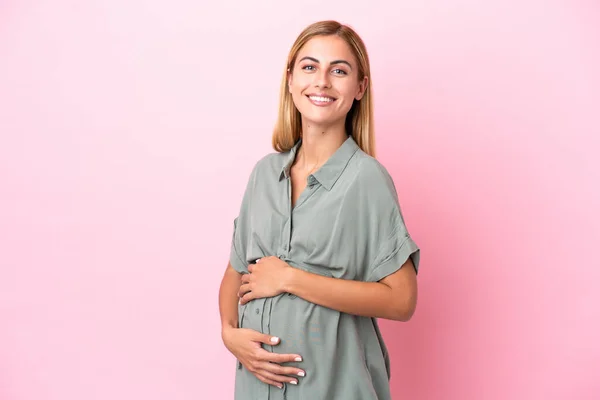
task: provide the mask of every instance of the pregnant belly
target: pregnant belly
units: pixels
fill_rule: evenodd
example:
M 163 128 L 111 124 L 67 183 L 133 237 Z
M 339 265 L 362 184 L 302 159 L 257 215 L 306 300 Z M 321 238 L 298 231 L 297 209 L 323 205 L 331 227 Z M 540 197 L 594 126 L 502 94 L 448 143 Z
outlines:
M 283 354 L 297 354 L 303 357 L 303 362 L 294 362 L 283 364 L 297 367 L 306 371 L 306 376 L 302 378 L 297 386 L 287 388 L 288 400 L 313 399 L 335 399 L 368 400 L 377 398 L 373 386 L 373 380 L 380 380 L 386 388 L 387 377 L 384 369 L 369 370 L 365 356 L 365 344 L 361 334 L 360 324 L 369 320 L 340 312 L 311 303 L 303 299 L 287 294 L 283 294 L 272 298 L 254 300 L 243 306 L 243 320 L 241 326 L 279 337 L 281 342 L 276 346 L 262 345 L 265 349 L 271 352 Z M 378 364 L 384 367 L 383 360 L 376 350 L 372 355 L 382 360 Z M 382 395 L 380 399 L 389 399 L 387 395 Z M 374 371 L 379 377 L 371 377 Z
M 343 313 L 311 303 L 298 297 L 285 293 L 272 298 L 258 299 L 251 301 L 240 308 L 240 327 L 251 329 L 281 338 L 280 344 L 273 346 L 272 351 L 279 353 L 299 353 L 304 349 L 309 348 L 313 350 L 322 351 L 324 346 L 335 346 L 337 333 Z
M 243 318 L 242 327 L 255 330 L 275 336 L 280 337 L 280 343 L 274 346 L 262 345 L 267 351 L 283 354 L 297 354 L 304 358 L 302 362 L 285 363 L 303 369 L 308 373 L 306 377 L 301 379 L 305 384 L 311 383 L 316 384 L 319 376 L 323 378 L 331 376 L 331 369 L 340 359 L 348 356 L 348 349 L 343 347 L 350 345 L 355 347 L 353 354 L 363 353 L 356 348 L 360 343 L 357 330 L 353 325 L 354 317 L 307 301 L 298 297 L 286 293 L 272 298 L 254 300 L 248 303 L 243 311 Z M 326 386 L 328 382 L 324 381 L 320 383 Z

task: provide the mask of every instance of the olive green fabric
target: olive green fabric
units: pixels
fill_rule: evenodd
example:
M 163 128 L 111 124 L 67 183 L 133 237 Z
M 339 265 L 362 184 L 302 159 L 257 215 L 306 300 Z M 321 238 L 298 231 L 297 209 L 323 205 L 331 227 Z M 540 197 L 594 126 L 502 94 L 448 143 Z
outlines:
M 230 262 L 234 269 L 241 273 L 248 273 L 247 267 L 257 259 L 268 256 L 276 256 L 295 268 L 333 278 L 375 282 L 395 272 L 411 257 L 415 267 L 419 266 L 420 250 L 408 233 L 400 208 L 394 184 L 386 169 L 375 159 L 362 151 L 350 135 L 321 168 L 308 177 L 307 185 L 292 210 L 291 203 L 291 182 L 289 172 L 302 141 L 298 141 L 289 152 L 269 154 L 260 160 L 253 169 L 243 198 L 240 212 L 234 223 Z M 298 377 L 299 385 L 286 384 L 282 390 L 263 383 L 237 362 L 235 400 L 353 400 L 390 399 L 389 379 L 390 369 L 388 354 L 375 318 L 354 316 L 314 304 L 293 295 L 286 293 L 275 297 L 257 299 L 239 307 L 239 326 L 280 337 L 280 345 L 264 346 L 269 352 L 301 354 L 303 361 L 289 364 L 306 370 L 306 377 Z

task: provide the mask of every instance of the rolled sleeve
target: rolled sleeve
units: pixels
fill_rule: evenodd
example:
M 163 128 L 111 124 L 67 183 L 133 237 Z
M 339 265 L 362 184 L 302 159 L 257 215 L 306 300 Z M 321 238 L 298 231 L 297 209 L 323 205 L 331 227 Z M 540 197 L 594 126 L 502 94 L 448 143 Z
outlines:
M 377 163 L 370 166 L 375 168 L 366 169 L 369 179 L 365 179 L 363 184 L 365 188 L 360 192 L 365 198 L 362 203 L 368 216 L 366 226 L 369 233 L 369 261 L 364 274 L 366 281 L 376 282 L 397 271 L 405 264 L 410 257 L 418 274 L 420 259 L 420 249 L 411 236 L 407 228 L 400 205 L 395 185 L 393 180 L 387 171 L 382 165 Z
M 247 272 L 248 265 L 245 259 L 243 248 L 245 248 L 241 239 L 239 230 L 237 228 L 239 217 L 234 219 L 234 224 L 233 235 L 231 244 L 230 255 L 229 261 L 231 265 L 237 272 L 242 273 Z
M 397 271 L 401 268 L 410 256 L 417 274 L 420 260 L 420 249 L 412 238 L 407 234 L 405 230 L 401 229 L 383 242 L 375 259 L 369 268 L 369 273 L 367 277 L 367 281 L 376 282 Z

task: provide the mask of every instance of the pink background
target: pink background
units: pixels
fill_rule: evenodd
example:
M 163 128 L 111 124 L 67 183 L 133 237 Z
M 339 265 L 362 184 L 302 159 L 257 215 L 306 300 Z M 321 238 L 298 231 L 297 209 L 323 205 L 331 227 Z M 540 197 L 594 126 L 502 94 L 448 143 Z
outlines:
M 268 151 L 277 107 L 279 81 L 289 47 L 303 26 L 320 19 L 334 18 L 353 25 L 366 42 L 371 56 L 379 157 L 394 177 L 409 228 L 422 249 L 419 306 L 410 323 L 382 323 L 392 353 L 394 399 L 600 399 L 600 261 L 599 257 L 600 5 L 592 1 L 401 1 L 289 2 L 115 1 L 4 1 L 0 5 L 0 400 L 157 399 L 230 399 L 233 393 L 234 360 L 221 343 L 217 291 L 228 256 L 233 223 L 251 166 Z

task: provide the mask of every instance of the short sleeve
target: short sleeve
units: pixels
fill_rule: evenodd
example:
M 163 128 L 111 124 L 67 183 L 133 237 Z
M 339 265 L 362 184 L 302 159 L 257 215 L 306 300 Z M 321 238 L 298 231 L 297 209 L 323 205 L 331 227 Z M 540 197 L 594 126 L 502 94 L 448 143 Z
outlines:
M 410 257 L 415 267 L 415 271 L 418 272 L 420 257 L 420 249 L 412 238 L 408 233 L 404 224 L 401 219 L 392 225 L 390 234 L 381 243 L 376 253 L 375 258 L 369 267 L 369 271 L 367 281 L 376 282 L 399 270 L 408 259 Z
M 231 243 L 229 262 L 234 269 L 240 273 L 244 273 L 248 272 L 247 267 L 248 267 L 247 254 L 248 240 L 250 233 L 251 215 L 250 217 L 252 199 L 254 190 L 256 173 L 256 165 L 250 176 L 243 196 L 241 205 L 238 216 L 233 220 L 233 233 Z
M 420 259 L 420 249 L 409 233 L 401 210 L 394 182 L 389 174 L 382 165 L 378 165 L 381 175 L 371 180 L 371 195 L 369 214 L 375 221 L 377 226 L 376 233 L 377 241 L 374 247 L 371 259 L 365 275 L 367 281 L 376 282 L 397 271 L 403 266 L 410 257 L 418 274 Z

